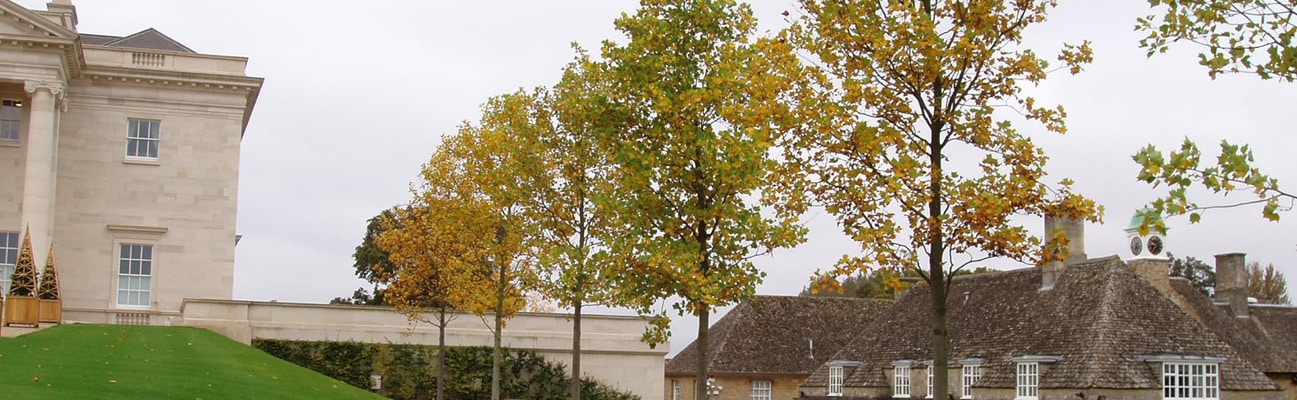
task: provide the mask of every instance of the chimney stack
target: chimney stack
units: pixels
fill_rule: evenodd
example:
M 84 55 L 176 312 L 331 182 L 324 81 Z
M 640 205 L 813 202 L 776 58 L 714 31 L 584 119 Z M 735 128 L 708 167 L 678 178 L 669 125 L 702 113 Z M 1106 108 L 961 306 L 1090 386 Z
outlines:
M 76 8 L 72 3 L 71 0 L 53 0 L 49 3 L 47 3 L 47 10 L 51 12 L 57 12 L 66 15 L 68 19 L 64 25 L 75 32 L 78 22 Z M 71 26 L 66 26 L 68 22 L 70 22 Z
M 1053 240 L 1054 234 L 1060 230 L 1065 234 L 1067 241 L 1068 256 L 1064 262 L 1051 262 L 1042 267 L 1042 279 L 1041 290 L 1047 290 L 1052 288 L 1062 274 L 1064 267 L 1068 264 L 1085 261 L 1087 257 L 1085 253 L 1084 226 L 1084 220 L 1047 215 L 1044 217 L 1045 229 L 1044 235 L 1047 248 Z
M 1216 255 L 1216 273 L 1215 280 L 1216 284 L 1215 297 L 1217 301 L 1227 303 L 1229 307 L 1236 317 L 1245 318 L 1249 316 L 1248 305 L 1248 284 L 1244 253 L 1229 253 Z

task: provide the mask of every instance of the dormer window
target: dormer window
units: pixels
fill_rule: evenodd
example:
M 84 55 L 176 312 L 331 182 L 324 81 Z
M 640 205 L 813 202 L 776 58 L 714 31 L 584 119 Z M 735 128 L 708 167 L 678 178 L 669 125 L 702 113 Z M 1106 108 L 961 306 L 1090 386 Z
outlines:
M 905 397 L 909 397 L 909 365 L 899 365 L 897 366 L 892 366 L 892 372 L 895 376 L 892 380 L 892 391 L 898 399 L 905 399 Z
M 1015 380 L 1016 386 L 1015 399 L 1022 400 L 1034 400 L 1039 398 L 1039 385 L 1041 373 L 1041 364 L 1061 361 L 1063 357 L 1053 356 L 1028 355 L 1012 358 L 1011 360 L 1016 363 Z
M 1192 399 L 1196 400 L 1205 399 L 1219 399 L 1219 372 L 1217 363 L 1163 363 L 1163 383 L 1164 399 Z
M 981 376 L 981 365 L 985 360 L 974 358 L 961 360 L 961 399 L 971 399 L 973 385 L 977 383 Z
M 925 398 L 929 398 L 930 399 L 934 397 L 933 390 L 933 386 L 934 374 L 935 366 L 930 364 L 927 369 L 926 390 L 926 394 Z
M 833 360 L 827 363 L 828 369 L 827 396 L 838 397 L 843 396 L 844 392 L 845 372 L 845 367 L 859 367 L 862 363 L 857 361 Z
M 910 374 L 911 370 L 910 363 L 906 362 L 904 363 L 893 363 L 894 374 L 893 381 L 893 398 L 910 398 Z
M 1016 366 L 1016 399 L 1029 400 L 1033 400 L 1038 398 L 1039 375 L 1039 362 L 1019 362 Z
M 844 367 L 839 365 L 839 366 L 829 366 L 828 389 L 828 396 L 843 396 L 844 371 Z
M 1144 361 L 1154 363 L 1161 363 L 1162 375 L 1163 398 L 1169 400 L 1215 400 L 1220 398 L 1219 385 L 1219 364 L 1226 359 L 1219 357 L 1208 357 L 1187 355 L 1155 355 L 1141 357 Z

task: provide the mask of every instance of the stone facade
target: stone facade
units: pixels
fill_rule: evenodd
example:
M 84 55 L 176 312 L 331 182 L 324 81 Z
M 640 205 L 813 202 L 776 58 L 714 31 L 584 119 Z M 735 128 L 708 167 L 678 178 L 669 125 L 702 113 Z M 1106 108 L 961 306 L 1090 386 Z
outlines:
M 713 396 L 708 400 L 751 400 L 759 397 L 754 395 L 754 385 L 764 385 L 757 382 L 768 382 L 770 386 L 770 400 L 791 400 L 799 397 L 798 387 L 804 376 L 770 376 L 748 375 L 721 375 L 713 377 L 713 383 L 721 388 L 718 396 Z M 666 378 L 664 400 L 694 400 L 694 378 L 690 376 L 672 376 Z M 679 389 L 679 398 L 675 397 L 677 385 Z M 761 389 L 756 391 L 761 394 Z
M 76 9 L 66 0 L 54 0 L 46 10 L 29 10 L 6 0 L 0 2 L 0 96 L 16 113 L 20 132 L 19 138 L 0 142 L 0 233 L 20 233 L 30 228 L 37 266 L 42 266 L 49 247 L 54 246 L 59 263 L 66 321 L 160 323 L 168 316 L 178 316 L 183 298 L 229 299 L 232 295 L 240 143 L 263 79 L 244 75 L 247 58 L 199 54 L 152 29 L 122 37 L 78 33 Z M 128 272 L 121 273 L 124 258 Z
M 410 324 L 405 316 L 386 307 L 190 299 L 182 306 L 183 318 L 173 318 L 171 322 L 209 329 L 241 342 L 250 343 L 253 338 L 270 339 L 437 345 L 438 329 L 427 324 Z M 582 374 L 638 395 L 643 399 L 659 399 L 663 397 L 663 376 L 666 346 L 651 348 L 640 340 L 647 323 L 639 317 L 588 315 L 583 315 L 582 354 Z M 530 349 L 554 361 L 567 365 L 571 362 L 571 322 L 565 314 L 520 313 L 509 320 L 502 337 L 503 346 L 519 349 Z M 482 319 L 473 315 L 457 315 L 447 328 L 446 341 L 449 346 L 491 346 L 492 334 Z

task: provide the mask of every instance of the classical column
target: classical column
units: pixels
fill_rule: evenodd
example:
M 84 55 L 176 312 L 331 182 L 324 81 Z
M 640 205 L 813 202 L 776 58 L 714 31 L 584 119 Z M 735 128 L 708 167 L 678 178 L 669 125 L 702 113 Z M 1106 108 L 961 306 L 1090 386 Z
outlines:
M 23 229 L 30 229 L 35 265 L 43 266 L 52 239 L 53 231 L 54 185 L 56 176 L 56 166 L 54 162 L 57 149 L 55 125 L 57 115 L 56 98 L 62 97 L 65 87 L 62 82 L 40 81 L 26 81 L 24 86 L 27 93 L 31 95 L 27 138 L 21 221 Z

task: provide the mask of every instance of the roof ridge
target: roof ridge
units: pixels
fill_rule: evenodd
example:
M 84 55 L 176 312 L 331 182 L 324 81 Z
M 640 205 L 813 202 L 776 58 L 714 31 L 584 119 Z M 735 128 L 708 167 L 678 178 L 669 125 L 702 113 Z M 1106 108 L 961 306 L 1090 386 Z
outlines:
M 1098 305 L 1099 318 L 1094 318 L 1086 331 L 1093 334 L 1083 336 L 1094 339 L 1088 346 L 1093 349 L 1092 354 L 1112 354 L 1112 346 L 1106 339 L 1110 334 L 1109 329 L 1115 326 L 1113 322 L 1116 311 L 1113 306 L 1117 303 L 1115 292 L 1118 282 L 1111 268 L 1121 268 L 1117 266 L 1109 266 L 1104 267 L 1105 278 Z M 1088 373 L 1080 378 L 1082 387 L 1096 387 L 1095 376 L 1088 372 L 1098 370 L 1102 368 L 1099 364 L 1099 357 L 1083 358 L 1084 369 Z M 1062 273 L 1066 275 L 1066 267 Z

